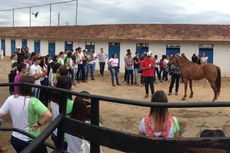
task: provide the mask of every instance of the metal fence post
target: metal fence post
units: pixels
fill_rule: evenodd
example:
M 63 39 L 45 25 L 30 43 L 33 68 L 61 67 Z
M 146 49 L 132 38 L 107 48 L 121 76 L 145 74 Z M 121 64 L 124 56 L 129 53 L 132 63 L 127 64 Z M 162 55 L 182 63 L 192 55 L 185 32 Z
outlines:
M 96 99 L 92 99 L 91 104 L 91 124 L 99 126 L 99 100 Z M 94 142 L 90 142 L 90 153 L 100 153 L 100 146 L 96 143 Z
M 57 143 L 56 150 L 58 151 L 62 151 L 64 148 L 64 129 L 63 131 L 61 124 L 63 123 L 59 124 L 57 132 Z M 60 114 L 63 114 L 65 117 L 66 113 L 67 99 L 67 94 L 65 93 L 60 93 L 59 91 L 60 96 L 61 94 L 60 98 L 59 109 Z

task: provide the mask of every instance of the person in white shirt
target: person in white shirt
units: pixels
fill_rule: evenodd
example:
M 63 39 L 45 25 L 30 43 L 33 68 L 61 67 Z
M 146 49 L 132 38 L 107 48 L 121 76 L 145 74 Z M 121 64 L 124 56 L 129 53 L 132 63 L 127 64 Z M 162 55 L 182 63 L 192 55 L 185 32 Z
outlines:
M 41 59 L 39 57 L 35 56 L 34 59 L 34 63 L 30 68 L 30 72 L 29 72 L 32 77 L 33 75 L 33 77 L 35 80 L 35 85 L 41 85 L 41 81 L 40 79 L 44 77 L 45 77 L 45 75 L 42 71 L 42 69 L 40 65 L 39 65 L 41 61 Z M 34 96 L 39 99 L 40 95 L 40 89 L 36 88 L 34 90 Z
M 80 83 L 80 73 L 82 76 L 82 80 L 83 82 L 87 82 L 85 79 L 85 71 L 84 67 L 83 62 L 84 61 L 86 60 L 83 53 L 81 51 L 81 47 L 79 47 L 75 50 L 78 52 L 78 56 L 79 62 L 78 60 L 79 65 L 78 63 L 77 79 L 78 83 Z
M 207 53 L 203 53 L 202 57 L 201 58 L 201 64 L 207 64 L 208 62 L 208 58 L 206 54 Z
M 37 137 L 41 134 L 40 127 L 41 126 L 51 120 L 52 116 L 52 115 L 48 108 L 44 106 L 41 101 L 36 98 L 32 96 L 32 87 L 27 86 L 25 85 L 21 85 L 19 89 L 19 93 L 20 94 L 16 95 L 9 96 L 0 109 L 0 118 L 5 115 L 9 113 L 12 119 L 13 127 L 19 129 L 32 135 L 36 137 Z M 11 143 L 14 148 L 16 152 L 20 152 L 24 149 L 29 145 L 30 145 L 32 140 L 27 136 L 20 133 L 13 131 L 11 137 Z M 21 76 L 20 82 L 29 83 L 33 84 L 34 82 L 34 78 L 30 76 Z M 46 145 L 42 144 L 33 152 L 36 153 L 45 153 L 47 152 Z

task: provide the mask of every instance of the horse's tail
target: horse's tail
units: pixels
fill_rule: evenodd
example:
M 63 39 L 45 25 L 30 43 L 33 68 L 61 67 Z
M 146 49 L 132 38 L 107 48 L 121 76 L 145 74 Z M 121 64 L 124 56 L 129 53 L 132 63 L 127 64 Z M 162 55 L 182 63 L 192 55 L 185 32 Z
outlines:
M 217 93 L 219 97 L 221 86 L 221 71 L 219 67 L 217 66 L 216 65 L 217 73 L 217 77 L 215 82 L 217 89 Z

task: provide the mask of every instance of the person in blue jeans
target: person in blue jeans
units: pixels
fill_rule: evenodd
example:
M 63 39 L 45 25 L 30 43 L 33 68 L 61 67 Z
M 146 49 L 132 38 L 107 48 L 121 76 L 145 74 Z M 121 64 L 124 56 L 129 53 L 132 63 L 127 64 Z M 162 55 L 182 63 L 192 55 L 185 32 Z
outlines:
M 172 94 L 172 90 L 175 82 L 176 82 L 175 95 L 178 95 L 179 83 L 180 75 L 181 73 L 179 68 L 177 64 L 173 64 L 172 66 L 171 64 L 170 70 L 171 78 L 171 82 L 169 87 L 169 91 L 168 95 L 171 95 Z
M 90 53 L 88 54 L 87 55 L 88 62 L 87 75 L 86 75 L 88 79 L 88 74 L 90 71 L 91 80 L 95 80 L 94 77 L 94 67 L 95 61 L 94 63 L 95 59 L 93 53 L 94 55 L 94 53 L 92 49 L 90 49 Z
M 113 57 L 109 59 L 108 64 L 110 69 L 111 75 L 112 86 L 116 87 L 115 86 L 114 79 L 114 75 L 116 77 L 116 81 L 117 85 L 120 85 L 119 81 L 118 72 L 119 69 L 118 64 L 119 66 L 119 61 L 116 54 L 117 53 L 113 53 L 112 56 Z
M 130 85 L 130 76 L 131 78 L 131 85 L 133 85 L 133 67 L 134 63 L 133 59 L 131 55 L 132 54 L 130 51 L 128 54 L 127 52 L 127 57 L 125 63 L 126 61 L 126 66 L 127 74 L 126 78 L 127 80 L 127 84 Z

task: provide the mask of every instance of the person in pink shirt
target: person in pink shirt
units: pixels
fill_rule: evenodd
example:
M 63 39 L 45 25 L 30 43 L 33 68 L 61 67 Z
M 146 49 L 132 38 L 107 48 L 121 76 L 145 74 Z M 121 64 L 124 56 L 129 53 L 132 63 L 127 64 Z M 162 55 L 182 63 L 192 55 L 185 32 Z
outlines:
M 121 85 L 119 83 L 118 71 L 119 67 L 119 61 L 117 57 L 117 55 L 118 54 L 114 53 L 112 54 L 112 58 L 109 59 L 108 64 L 110 68 L 111 75 L 112 85 L 113 86 L 115 87 L 114 80 L 114 74 L 116 78 L 116 81 L 117 85 Z
M 17 67 L 18 73 L 15 77 L 14 79 L 14 83 L 19 83 L 20 78 L 25 74 L 26 74 L 26 64 L 21 63 L 21 65 L 20 63 Z M 19 94 L 19 86 L 14 86 L 14 94 Z

